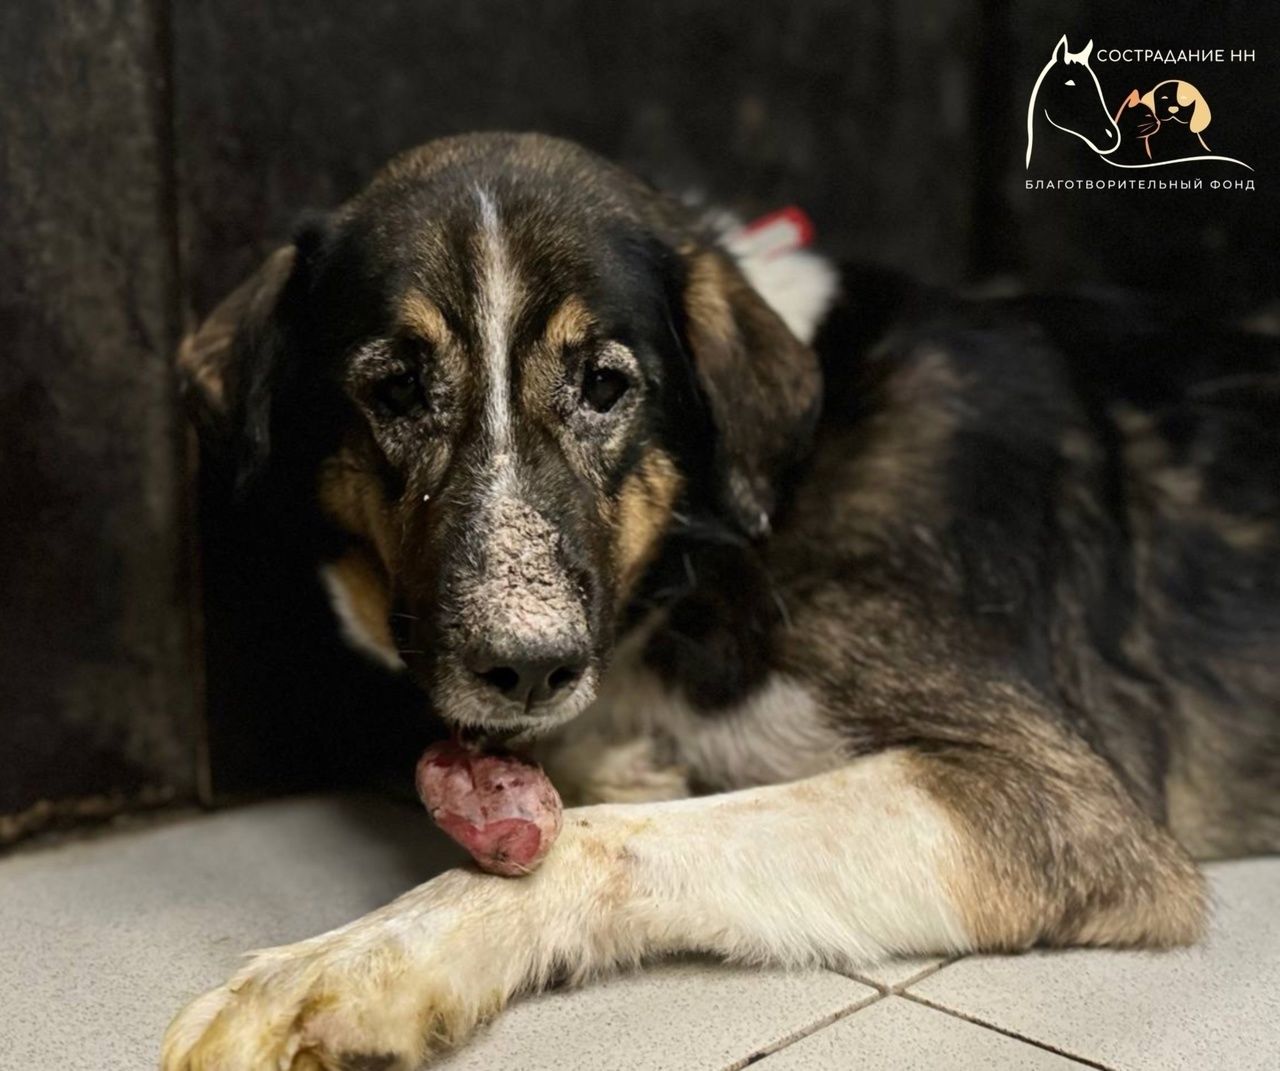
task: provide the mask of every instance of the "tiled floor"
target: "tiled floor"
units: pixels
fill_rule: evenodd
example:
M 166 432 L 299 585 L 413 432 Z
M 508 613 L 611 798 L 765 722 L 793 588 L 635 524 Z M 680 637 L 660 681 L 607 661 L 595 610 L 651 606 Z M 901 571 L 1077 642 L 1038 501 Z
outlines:
M 727 1071 L 750 1064 L 764 1071 L 862 1069 L 1020 1069 L 1066 1071 L 1073 1067 L 1215 1071 L 1280 1070 L 1280 858 L 1213 865 L 1210 869 L 1219 910 L 1206 947 L 1167 955 L 1086 951 L 891 963 L 848 977 L 824 970 L 799 973 L 735 969 L 691 959 L 612 979 L 580 991 L 552 993 L 518 1004 L 440 1067 L 453 1071 Z M 274 803 L 16 855 L 0 864 L 0 1068 L 18 1071 L 129 1071 L 153 1066 L 163 1026 L 185 999 L 226 978 L 242 950 L 309 936 L 371 908 L 458 858 L 418 811 L 380 800 L 333 798 Z

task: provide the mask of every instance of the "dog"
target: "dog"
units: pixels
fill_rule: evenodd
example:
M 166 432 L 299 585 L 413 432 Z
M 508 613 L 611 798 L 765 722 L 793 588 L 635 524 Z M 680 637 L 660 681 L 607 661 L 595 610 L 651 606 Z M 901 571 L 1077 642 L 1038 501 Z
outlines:
M 164 1069 L 415 1068 L 499 1012 L 515 995 L 690 950 L 748 963 L 847 966 L 898 954 L 951 954 L 1079 945 L 1164 948 L 1195 942 L 1205 930 L 1207 893 L 1195 860 L 1280 849 L 1280 350 L 1265 336 L 1168 321 L 1150 305 L 1086 298 L 973 300 L 928 290 L 891 274 L 800 257 L 783 265 L 737 263 L 705 216 L 572 144 L 536 135 L 485 134 L 438 140 L 393 161 L 365 191 L 272 256 L 185 345 L 180 360 L 211 434 L 231 437 L 246 480 L 284 455 L 307 483 L 327 555 L 319 566 L 347 635 L 372 658 L 414 678 L 442 719 L 536 753 L 570 802 L 560 839 L 537 872 L 514 880 L 456 868 L 335 932 L 258 954 L 226 985 L 193 1001 L 167 1031 Z
M 1211 152 L 1204 139 L 1203 132 L 1210 125 L 1212 114 L 1207 102 L 1195 86 L 1184 81 L 1172 79 L 1159 83 L 1140 99 L 1153 112 L 1159 125 L 1160 139 L 1157 143 L 1161 159 L 1174 159 L 1190 155 L 1203 154 Z

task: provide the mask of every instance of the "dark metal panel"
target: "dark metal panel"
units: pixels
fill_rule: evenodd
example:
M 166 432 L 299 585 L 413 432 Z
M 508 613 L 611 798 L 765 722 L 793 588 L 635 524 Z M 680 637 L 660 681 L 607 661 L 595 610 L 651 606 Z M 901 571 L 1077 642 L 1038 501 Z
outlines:
M 190 796 L 195 786 L 195 739 L 189 654 L 180 443 L 169 366 L 175 335 L 172 212 L 167 173 L 161 28 L 150 5 L 104 0 L 53 0 L 0 7 L 0 411 L 0 841 L 37 827 L 58 813 L 104 813 L 128 805 Z

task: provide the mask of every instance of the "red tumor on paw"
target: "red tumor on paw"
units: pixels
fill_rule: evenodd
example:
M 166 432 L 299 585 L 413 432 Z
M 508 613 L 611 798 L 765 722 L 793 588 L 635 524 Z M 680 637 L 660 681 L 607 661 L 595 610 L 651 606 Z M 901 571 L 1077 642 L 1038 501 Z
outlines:
M 563 802 L 539 765 L 507 753 L 476 750 L 453 740 L 428 747 L 418 762 L 416 777 L 417 792 L 436 824 L 470 853 L 480 868 L 495 874 L 515 876 L 529 873 L 540 864 L 561 830 Z

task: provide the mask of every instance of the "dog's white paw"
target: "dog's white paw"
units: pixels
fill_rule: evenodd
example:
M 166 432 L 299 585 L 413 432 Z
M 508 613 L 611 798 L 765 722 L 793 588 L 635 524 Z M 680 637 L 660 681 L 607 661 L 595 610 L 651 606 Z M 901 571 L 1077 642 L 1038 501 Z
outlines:
M 261 952 L 231 982 L 193 1001 L 171 1024 L 164 1042 L 161 1065 L 164 1071 L 414 1071 L 433 1053 L 449 1047 L 501 1007 L 510 989 L 506 973 L 478 948 L 470 956 L 456 948 L 459 926 L 458 912 L 430 896 L 435 903 L 401 902 L 342 929 L 305 942 Z M 482 880 L 475 875 L 455 872 L 425 886 L 418 894 L 437 885 Z

